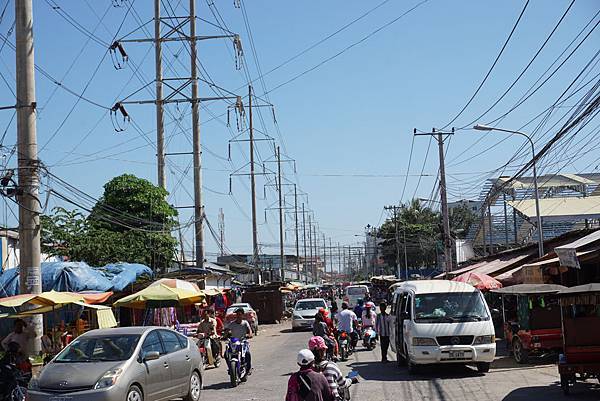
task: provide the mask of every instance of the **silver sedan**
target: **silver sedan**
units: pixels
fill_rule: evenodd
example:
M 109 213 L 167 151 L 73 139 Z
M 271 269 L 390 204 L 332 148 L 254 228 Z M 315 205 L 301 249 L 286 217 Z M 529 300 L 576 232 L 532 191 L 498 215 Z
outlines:
M 77 338 L 51 361 L 41 372 L 38 378 L 32 379 L 28 396 L 29 401 L 146 401 L 168 400 L 181 397 L 186 401 L 199 401 L 202 388 L 202 357 L 195 342 L 170 329 L 158 327 L 130 327 L 109 329 L 93 330 Z

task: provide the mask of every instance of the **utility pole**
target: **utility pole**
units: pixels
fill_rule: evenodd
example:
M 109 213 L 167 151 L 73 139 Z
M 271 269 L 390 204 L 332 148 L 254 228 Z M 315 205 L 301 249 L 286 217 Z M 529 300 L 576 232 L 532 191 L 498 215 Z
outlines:
M 384 209 L 387 210 L 392 210 L 394 223 L 395 235 L 396 260 L 396 264 L 397 276 L 400 280 L 402 278 L 400 264 L 400 258 L 399 237 L 398 216 L 398 212 L 399 206 L 393 205 L 389 206 L 385 206 Z M 406 250 L 406 243 L 404 240 L 404 246 L 405 252 Z M 405 266 L 406 268 L 406 261 Z
M 253 121 L 252 98 L 252 86 L 249 85 L 248 89 L 249 105 L 249 125 L 250 169 L 251 190 L 252 206 L 252 229 L 253 251 L 253 261 L 255 280 L 256 283 L 260 283 L 259 264 L 258 234 L 257 223 L 256 200 L 255 168 L 254 153 L 254 138 Z
M 20 294 L 38 294 L 42 292 L 40 227 L 39 216 L 40 212 L 39 193 L 39 162 L 37 152 L 36 113 L 35 71 L 33 29 L 32 0 L 15 0 L 16 69 L 16 82 L 17 96 L 16 100 L 17 122 L 18 178 L 19 230 L 20 252 Z M 38 354 L 41 347 L 40 341 L 43 323 L 42 315 L 33 315 L 29 321 L 36 337 L 30 340 L 29 348 L 30 354 Z
M 329 240 L 330 260 L 330 273 L 332 280 L 333 278 L 333 268 L 334 264 L 333 259 L 334 258 L 333 253 L 332 240 L 330 236 Z M 332 282 L 334 281 L 333 279 Z
M 444 154 L 444 143 L 445 137 L 454 134 L 454 127 L 451 132 L 446 132 L 438 131 L 437 133 L 434 127 L 430 133 L 417 133 L 416 127 L 414 130 L 414 135 L 417 136 L 424 135 L 431 136 L 436 139 L 438 143 L 439 163 L 439 170 L 440 174 L 439 181 L 441 204 L 442 218 L 443 225 L 444 247 L 445 270 L 446 274 L 453 270 L 453 250 L 450 232 L 449 217 L 447 201 L 447 193 Z
M 314 273 L 313 249 L 312 234 L 312 229 L 311 216 L 309 212 L 308 219 L 308 237 L 309 243 L 310 263 L 310 273 L 313 280 L 315 280 Z
M 219 237 L 220 247 L 220 256 L 224 256 L 225 254 L 225 245 L 224 247 L 225 241 L 225 218 L 224 213 L 222 208 L 220 208 L 219 211 L 219 231 L 220 239 Z
M 342 253 L 339 241 L 337 244 L 338 252 L 338 268 L 337 273 L 340 274 L 342 270 L 341 271 L 342 263 Z
M 305 206 L 303 202 L 302 204 L 302 217 L 303 239 L 303 269 L 305 276 L 305 282 L 308 283 L 308 279 L 307 258 L 307 244 L 306 225 L 305 216 L 306 218 L 305 211 Z
M 318 257 L 319 259 L 318 241 L 316 225 L 316 222 L 312 227 L 313 233 L 312 238 L 314 242 L 314 258 L 315 260 L 313 264 L 313 272 L 315 279 L 316 283 L 318 283 L 319 278 Z
M 280 255 L 281 263 L 280 267 L 281 271 L 281 282 L 285 281 L 285 266 L 284 243 L 284 230 L 283 209 L 283 205 L 282 201 L 283 197 L 282 176 L 281 169 L 281 161 L 280 148 L 281 147 L 277 146 L 276 152 L 278 168 L 278 184 L 279 206 L 279 215 Z
M 165 162 L 164 133 L 163 91 L 162 62 L 161 18 L 160 13 L 160 0 L 154 0 L 155 53 L 155 74 L 156 96 L 156 106 L 157 150 L 158 187 L 166 189 Z M 195 65 L 195 60 L 192 61 Z
M 193 156 L 194 176 L 194 193 L 195 231 L 196 267 L 203 268 L 204 258 L 204 235 L 203 231 L 204 209 L 202 201 L 202 181 L 201 158 L 201 143 L 199 113 L 198 83 L 197 74 L 196 24 L 195 5 L 195 0 L 190 0 L 189 4 L 190 22 L 190 44 L 191 58 L 190 69 L 191 73 L 192 117 Z
M 325 276 L 325 274 L 327 270 L 326 266 L 327 252 L 327 247 L 326 240 L 324 232 L 322 235 L 323 239 L 323 272 Z
M 297 273 L 297 279 L 300 280 L 300 263 L 299 240 L 299 228 L 298 211 L 297 192 L 297 188 L 294 183 L 294 202 L 295 224 L 295 242 L 297 262 L 297 267 L 296 265 Z

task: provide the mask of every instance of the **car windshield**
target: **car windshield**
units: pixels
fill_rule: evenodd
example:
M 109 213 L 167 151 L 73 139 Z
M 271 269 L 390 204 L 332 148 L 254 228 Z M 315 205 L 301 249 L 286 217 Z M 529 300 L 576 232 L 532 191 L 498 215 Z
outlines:
M 238 309 L 242 308 L 244 311 L 244 313 L 246 313 L 250 311 L 250 309 L 246 307 L 234 306 L 236 307 L 231 307 L 227 309 L 226 314 L 235 314 Z
M 347 295 L 352 296 L 363 295 L 368 291 L 363 287 L 348 287 L 347 290 Z
M 324 301 L 307 301 L 303 302 L 298 302 L 295 308 L 297 310 L 314 310 L 322 308 L 326 308 Z
M 140 338 L 139 335 L 117 335 L 113 336 L 105 336 L 101 337 L 91 336 L 82 337 L 75 340 L 64 349 L 57 357 L 54 361 L 59 363 L 74 362 L 91 362 L 114 361 L 123 361 L 129 359 L 133 353 Z
M 460 292 L 458 293 L 444 293 L 422 294 L 416 295 L 414 299 L 414 304 L 415 322 L 422 323 L 429 323 L 444 322 L 451 323 L 456 322 L 475 321 L 490 320 L 483 300 L 481 296 L 478 292 Z

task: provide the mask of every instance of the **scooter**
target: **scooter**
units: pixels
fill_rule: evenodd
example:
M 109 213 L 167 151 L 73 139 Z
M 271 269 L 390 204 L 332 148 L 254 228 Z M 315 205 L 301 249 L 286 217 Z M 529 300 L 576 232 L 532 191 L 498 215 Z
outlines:
M 228 340 L 225 352 L 225 359 L 227 363 L 231 386 L 236 388 L 239 382 L 246 382 L 248 377 L 249 371 L 246 359 L 246 354 L 249 349 L 249 344 L 247 340 L 230 337 Z
M 349 401 L 351 400 L 350 391 L 350 386 L 346 386 L 339 389 L 339 393 L 341 400 L 345 401 Z M 354 371 L 353 371 L 348 374 L 347 378 L 352 380 L 352 384 L 357 384 L 358 382 L 358 373 Z
M 345 331 L 340 331 L 339 333 L 338 340 L 340 357 L 342 361 L 346 361 L 347 360 L 350 353 L 350 341 L 351 343 L 348 333 Z
M 32 366 L 28 359 L 22 356 L 18 351 L 18 344 L 10 343 L 8 346 L 9 349 L 0 361 L 0 400 L 5 401 L 25 401 L 27 398 L 27 388 L 32 376 Z
M 363 331 L 363 346 L 367 348 L 367 350 L 371 350 L 375 349 L 376 346 L 377 334 L 373 328 L 371 327 L 366 327 Z
M 213 350 L 213 345 L 211 339 L 208 337 L 203 337 L 198 339 L 198 343 L 199 349 L 203 359 L 204 368 L 206 368 L 213 365 L 217 369 L 220 365 L 221 358 L 220 355 L 220 349 Z

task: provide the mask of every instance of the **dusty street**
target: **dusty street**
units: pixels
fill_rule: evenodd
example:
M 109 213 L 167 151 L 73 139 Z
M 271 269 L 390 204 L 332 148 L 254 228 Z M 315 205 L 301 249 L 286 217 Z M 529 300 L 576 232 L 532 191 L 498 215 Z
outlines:
M 358 350 L 349 361 L 339 364 L 345 373 L 354 370 L 359 372 L 361 382 L 352 389 L 352 400 L 387 401 L 391 400 L 446 401 L 482 400 L 499 401 L 541 400 L 545 401 L 566 399 L 581 400 L 600 400 L 600 387 L 596 384 L 578 384 L 569 398 L 564 397 L 559 386 L 556 366 L 552 363 L 546 364 L 518 366 L 510 358 L 499 356 L 488 375 L 481 375 L 467 367 L 440 367 L 429 369 L 417 376 L 409 376 L 405 369 L 396 367 L 395 361 L 383 366 L 380 362 L 380 349 L 371 352 L 364 350 L 359 343 Z M 291 332 L 289 322 L 281 325 L 264 326 L 260 335 L 252 340 L 251 346 L 255 370 L 247 382 L 234 389 L 230 388 L 225 366 L 205 371 L 204 401 L 283 400 L 288 377 L 296 368 L 295 361 L 296 351 L 305 347 L 310 336 L 310 332 Z M 391 354 L 389 359 L 396 360 Z

